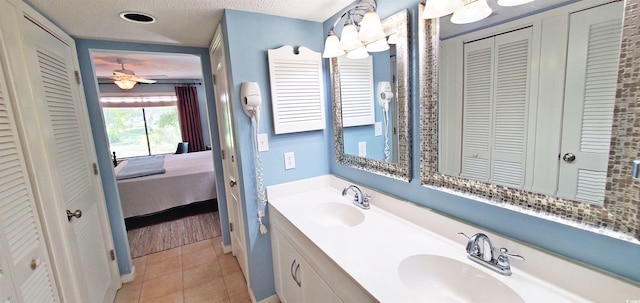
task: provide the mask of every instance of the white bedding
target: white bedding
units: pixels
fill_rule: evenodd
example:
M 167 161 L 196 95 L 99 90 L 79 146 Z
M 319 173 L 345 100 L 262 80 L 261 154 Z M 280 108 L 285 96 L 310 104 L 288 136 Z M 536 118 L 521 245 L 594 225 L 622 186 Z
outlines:
M 164 162 L 165 173 L 142 177 L 117 181 L 124 217 L 130 217 L 151 214 L 174 207 L 216 198 L 215 177 L 213 166 L 212 150 L 192 153 L 166 155 Z M 116 172 L 126 165 L 126 159 L 115 167 Z

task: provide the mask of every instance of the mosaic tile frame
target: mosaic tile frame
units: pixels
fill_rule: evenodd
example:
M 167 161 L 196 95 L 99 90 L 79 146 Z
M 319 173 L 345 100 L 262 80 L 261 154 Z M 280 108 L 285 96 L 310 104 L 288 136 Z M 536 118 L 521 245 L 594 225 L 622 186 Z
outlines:
M 411 178 L 412 149 L 411 138 L 411 118 L 410 99 L 411 90 L 409 78 L 411 69 L 410 58 L 411 43 L 409 27 L 409 10 L 403 10 L 381 21 L 386 34 L 396 32 L 398 36 L 396 59 L 398 75 L 398 113 L 399 159 L 397 163 L 390 163 L 357 156 L 344 153 L 344 145 L 342 117 L 342 109 L 339 74 L 338 75 L 339 66 L 338 59 L 333 57 L 330 61 L 332 90 L 332 100 L 334 131 L 334 143 L 336 162 L 343 165 L 403 181 L 409 182 Z
M 424 20 L 419 16 L 419 50 L 421 123 L 421 184 L 465 193 L 480 200 L 490 200 L 496 204 L 513 209 L 514 207 L 526 213 L 538 214 L 543 217 L 550 215 L 559 219 L 582 225 L 590 229 L 618 232 L 631 237 L 617 237 L 624 240 L 640 239 L 640 180 L 631 178 L 632 161 L 640 158 L 640 0 L 626 0 L 624 14 L 620 61 L 614 115 L 613 129 L 604 207 L 506 187 L 442 174 L 437 172 L 438 143 L 437 106 L 437 52 L 439 45 L 438 20 Z M 423 3 L 418 10 L 422 13 Z

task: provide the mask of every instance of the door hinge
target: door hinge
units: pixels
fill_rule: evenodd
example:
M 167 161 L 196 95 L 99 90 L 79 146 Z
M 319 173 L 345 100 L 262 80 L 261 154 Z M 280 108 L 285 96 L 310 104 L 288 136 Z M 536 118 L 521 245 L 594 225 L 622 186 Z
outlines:
M 225 151 L 223 150 L 221 150 L 221 157 L 224 161 L 225 157 Z
M 74 71 L 75 77 L 77 84 L 81 84 L 80 73 L 79 71 Z
M 212 74 L 213 81 L 213 85 L 217 84 L 216 83 L 216 75 L 214 74 Z
M 98 173 L 98 167 L 96 163 L 93 163 L 93 169 L 94 175 L 98 175 L 99 171 Z
M 230 232 L 233 232 L 234 228 L 233 230 L 233 224 L 231 221 L 229 224 Z
M 112 261 L 115 261 L 116 259 L 115 252 L 114 250 L 110 250 L 110 257 Z

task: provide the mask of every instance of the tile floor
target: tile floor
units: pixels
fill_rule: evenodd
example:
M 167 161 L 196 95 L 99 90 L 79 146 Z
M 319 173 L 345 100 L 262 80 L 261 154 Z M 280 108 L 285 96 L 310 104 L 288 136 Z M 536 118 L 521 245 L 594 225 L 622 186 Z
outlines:
M 116 295 L 115 303 L 239 303 L 251 302 L 246 283 L 235 256 L 222 253 L 221 238 L 217 237 L 212 239 L 194 243 L 149 255 L 133 259 L 136 270 L 136 277 L 134 281 L 123 285 Z

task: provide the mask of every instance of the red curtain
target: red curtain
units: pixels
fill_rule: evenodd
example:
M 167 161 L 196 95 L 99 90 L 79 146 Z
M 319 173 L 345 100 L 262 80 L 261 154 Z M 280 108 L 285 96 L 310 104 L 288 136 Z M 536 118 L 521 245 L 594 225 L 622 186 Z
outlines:
M 182 87 L 175 87 L 180 124 L 182 139 L 184 142 L 188 142 L 188 148 L 189 152 L 196 152 L 205 150 L 202 130 L 199 109 L 197 90 L 195 86 L 186 86 Z

